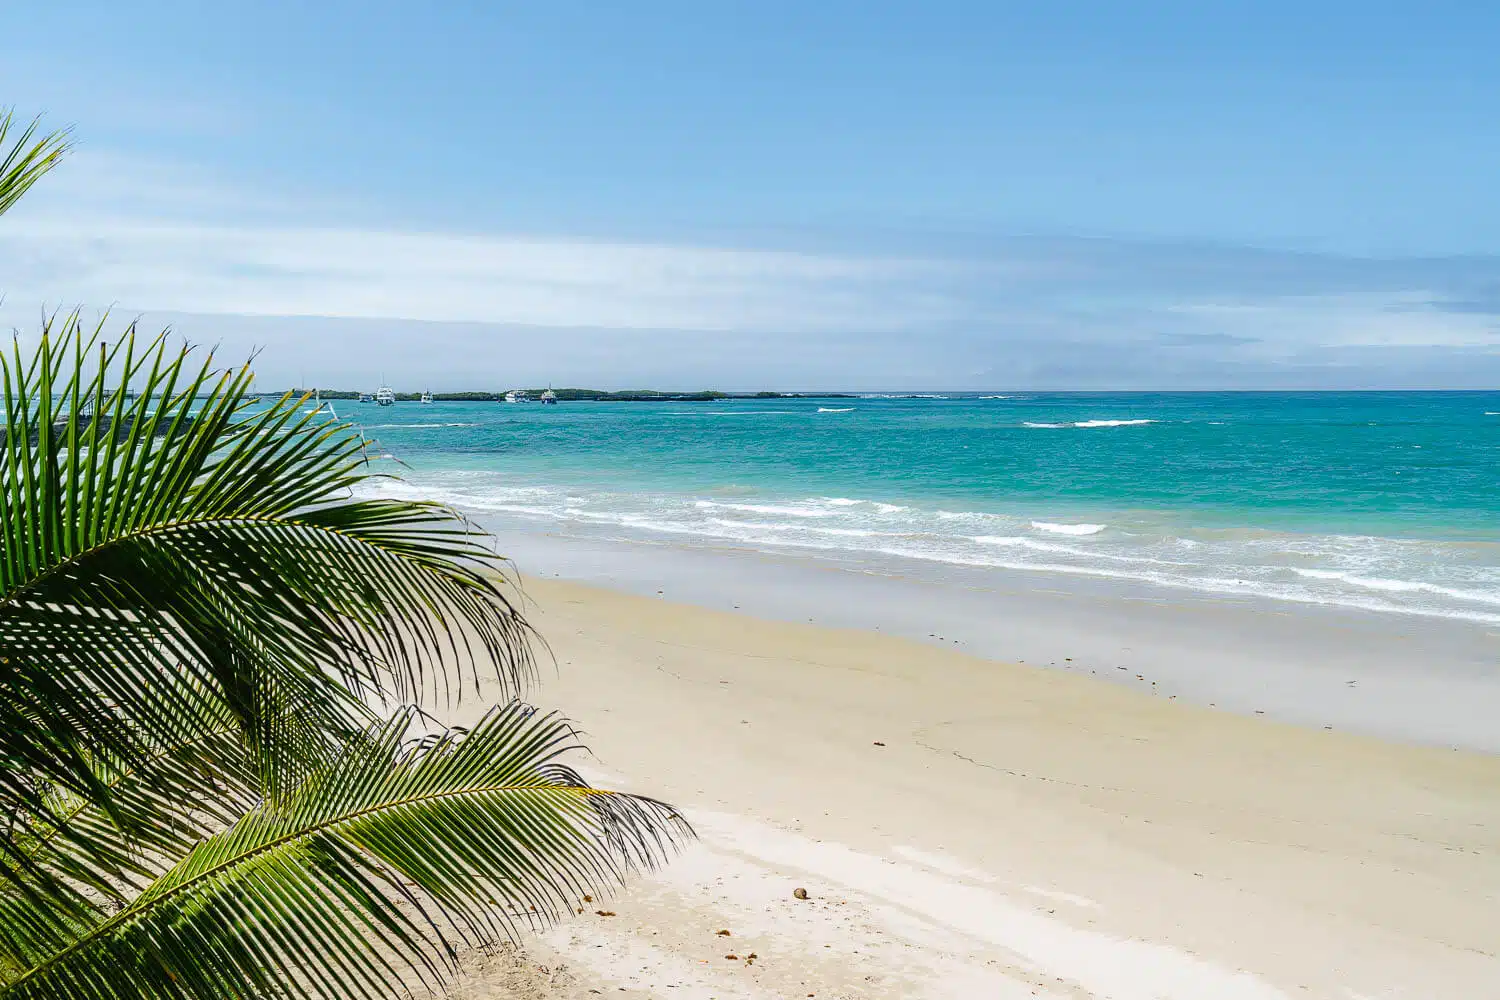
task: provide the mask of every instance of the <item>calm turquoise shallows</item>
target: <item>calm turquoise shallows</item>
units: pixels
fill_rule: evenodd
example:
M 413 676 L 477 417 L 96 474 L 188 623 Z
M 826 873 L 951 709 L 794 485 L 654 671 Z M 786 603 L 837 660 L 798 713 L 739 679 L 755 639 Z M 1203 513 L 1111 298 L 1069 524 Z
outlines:
M 1139 580 L 1172 587 L 1500 623 L 1500 393 L 1015 394 L 669 403 L 539 403 L 335 404 L 341 417 L 359 422 L 382 451 L 404 461 L 407 482 L 382 488 L 433 497 L 474 512 L 687 544 L 726 544 L 856 559 L 862 555 Z

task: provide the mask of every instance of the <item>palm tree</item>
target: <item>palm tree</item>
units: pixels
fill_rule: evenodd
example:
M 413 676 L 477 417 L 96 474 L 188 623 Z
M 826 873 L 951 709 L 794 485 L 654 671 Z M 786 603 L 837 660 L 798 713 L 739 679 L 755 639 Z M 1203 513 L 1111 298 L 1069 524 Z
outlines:
M 488 945 L 569 913 L 578 899 L 662 860 L 688 829 L 668 805 L 591 788 L 564 761 L 579 741 L 567 721 L 514 701 L 534 675 L 531 633 L 483 536 L 446 508 L 372 496 L 373 469 L 358 430 L 306 411 L 304 398 L 255 399 L 249 365 L 222 370 L 190 348 L 171 349 L 164 334 L 141 343 L 133 325 L 111 343 L 75 315 L 49 319 L 33 347 L 0 352 L 6 438 L 0 481 L 0 806 L 9 823 L 0 842 L 0 998 L 115 998 L 388 997 L 393 989 L 440 985 L 464 943 Z M 506 699 L 469 730 L 442 727 L 415 707 L 475 693 L 488 672 Z M 13 151 L 0 170 L 0 211 L 5 207 L 53 161 Z

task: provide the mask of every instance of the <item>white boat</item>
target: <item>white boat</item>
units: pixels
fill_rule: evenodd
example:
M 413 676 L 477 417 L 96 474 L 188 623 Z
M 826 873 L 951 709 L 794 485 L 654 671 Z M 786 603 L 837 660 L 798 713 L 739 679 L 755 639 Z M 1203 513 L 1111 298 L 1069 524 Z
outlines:
M 360 393 L 358 400 L 361 403 L 367 403 L 373 401 L 373 396 L 369 393 Z
M 554 405 L 557 403 L 557 397 L 550 387 L 543 392 L 540 398 L 540 403 Z
M 522 403 L 531 401 L 529 395 L 525 390 L 512 390 L 505 394 L 504 401 L 508 403 Z
M 429 405 L 433 403 L 433 398 L 430 391 L 425 391 L 421 394 L 419 402 L 423 405 Z
M 377 390 L 374 396 L 374 400 L 378 405 L 383 406 L 393 405 L 396 402 L 394 390 L 388 386 L 381 386 Z

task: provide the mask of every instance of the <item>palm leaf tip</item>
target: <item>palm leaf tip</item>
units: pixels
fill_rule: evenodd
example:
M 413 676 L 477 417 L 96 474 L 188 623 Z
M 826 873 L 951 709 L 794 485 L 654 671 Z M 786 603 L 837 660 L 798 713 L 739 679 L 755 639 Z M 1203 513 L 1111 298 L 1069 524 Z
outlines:
M 453 970 L 454 938 L 490 945 L 570 913 L 576 899 L 617 886 L 633 871 L 656 866 L 693 834 L 674 809 L 654 800 L 589 788 L 562 760 L 579 745 L 567 721 L 514 704 L 490 711 L 471 731 L 450 730 L 417 742 L 405 738 L 413 718 L 409 711 L 370 729 L 335 762 L 311 776 L 280 808 L 262 807 L 198 846 L 122 911 L 58 946 L 56 957 L 13 979 L 0 996 L 77 998 L 107 996 L 225 998 L 290 992 L 333 998 L 382 998 L 399 985 L 438 984 Z
M 59 163 L 72 146 L 71 130 L 64 129 L 38 134 L 42 121 L 38 118 L 19 128 L 21 133 L 13 138 L 11 134 L 17 126 L 13 109 L 4 109 L 0 114 L 0 214 L 4 214 L 43 176 Z

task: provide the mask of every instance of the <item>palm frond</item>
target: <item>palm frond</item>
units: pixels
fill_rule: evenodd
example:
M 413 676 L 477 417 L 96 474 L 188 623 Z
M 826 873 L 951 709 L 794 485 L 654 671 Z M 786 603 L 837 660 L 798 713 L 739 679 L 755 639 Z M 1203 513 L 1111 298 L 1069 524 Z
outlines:
M 33 817 L 15 817 L 8 835 L 13 848 L 1 862 L 11 867 L 0 887 L 0 968 L 25 969 L 48 942 L 96 923 L 124 905 L 201 840 L 223 829 L 260 801 L 258 775 L 232 720 L 224 719 L 215 732 L 181 745 L 161 748 L 136 769 L 123 769 L 100 762 L 100 777 L 127 812 L 139 821 L 127 835 L 96 805 L 74 794 L 57 794 L 51 803 L 52 823 Z
M 34 119 L 11 141 L 11 133 L 16 126 L 13 109 L 0 110 L 0 214 L 4 214 L 38 180 L 58 163 L 72 145 L 68 130 L 56 130 L 39 136 L 40 119 Z
M 220 371 L 189 348 L 170 349 L 164 334 L 138 344 L 133 326 L 111 345 L 103 341 L 103 323 L 88 331 L 75 315 L 49 321 L 29 358 L 17 343 L 0 362 L 5 408 L 5 450 L 0 483 L 0 807 L 44 818 L 57 789 L 97 804 L 126 832 L 134 821 L 97 772 L 100 759 L 135 768 L 157 747 L 179 745 L 210 733 L 223 712 L 236 721 L 269 795 L 321 764 L 324 752 L 369 721 L 365 700 L 390 696 L 411 702 L 479 677 L 473 664 L 492 664 L 504 688 L 517 693 L 533 671 L 528 628 L 502 587 L 499 558 L 460 517 L 436 505 L 352 496 L 372 475 L 357 428 L 309 415 L 291 395 L 256 407 L 248 366 Z
M 103 896 L 121 900 L 133 876 L 155 877 L 159 871 L 136 860 L 144 855 L 176 859 L 197 841 L 232 823 L 244 810 L 261 799 L 263 786 L 255 760 L 250 756 L 236 720 L 221 708 L 202 734 L 172 745 L 153 747 L 147 756 L 132 765 L 116 760 L 95 759 L 94 772 L 126 813 L 140 822 L 127 831 L 110 822 L 97 803 L 61 788 L 50 791 L 45 815 L 12 814 L 6 834 L 14 849 L 0 864 L 20 862 L 9 881 L 24 887 L 29 878 L 59 879 Z M 175 692 L 160 693 L 157 701 L 168 711 Z M 296 708 L 287 706 L 281 712 L 295 716 Z M 11 886 L 0 883 L 0 897 Z
M 61 928 L 0 986 L 0 999 L 192 998 L 202 1000 L 254 997 L 384 998 L 401 985 L 437 984 L 451 967 L 455 937 L 488 944 L 560 918 L 586 893 L 601 892 L 635 869 L 657 865 L 689 831 L 679 816 L 661 802 L 591 789 L 561 759 L 578 744 L 567 721 L 513 703 L 492 711 L 472 730 L 448 730 L 428 739 L 407 738 L 415 717 L 409 710 L 371 728 L 337 759 L 312 774 L 280 805 L 262 804 L 221 833 L 201 843 L 117 913 Z

